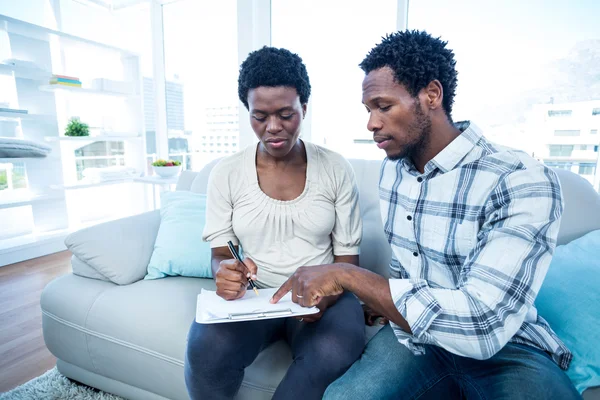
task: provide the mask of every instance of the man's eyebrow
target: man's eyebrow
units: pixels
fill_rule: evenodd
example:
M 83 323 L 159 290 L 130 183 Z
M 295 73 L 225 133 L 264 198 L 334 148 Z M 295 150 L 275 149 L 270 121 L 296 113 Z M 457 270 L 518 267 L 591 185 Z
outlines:
M 371 99 L 367 99 L 367 102 L 364 102 L 363 100 L 363 104 L 367 105 L 365 104 L 368 102 L 375 103 L 376 103 L 383 99 L 379 96 L 378 96 L 376 97 L 375 97 Z

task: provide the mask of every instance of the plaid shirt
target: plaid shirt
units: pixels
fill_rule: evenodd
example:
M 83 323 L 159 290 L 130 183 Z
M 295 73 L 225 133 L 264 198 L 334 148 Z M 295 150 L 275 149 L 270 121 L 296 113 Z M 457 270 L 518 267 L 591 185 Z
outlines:
M 525 344 L 547 351 L 563 370 L 569 366 L 572 355 L 543 318 L 538 315 L 534 302 L 548 269 L 556 243 L 563 206 L 558 178 L 553 172 L 524 153 L 490 144 L 477 128 L 467 122 L 456 124 L 462 133 L 425 166 L 422 175 L 407 158 L 396 161 L 383 160 L 380 179 L 380 204 L 385 233 L 392 248 L 390 289 L 396 307 L 410 325 L 412 336 L 392 323 L 397 339 L 416 354 L 425 352 L 422 344 L 437 345 L 455 354 L 476 359 L 489 359 L 509 342 Z

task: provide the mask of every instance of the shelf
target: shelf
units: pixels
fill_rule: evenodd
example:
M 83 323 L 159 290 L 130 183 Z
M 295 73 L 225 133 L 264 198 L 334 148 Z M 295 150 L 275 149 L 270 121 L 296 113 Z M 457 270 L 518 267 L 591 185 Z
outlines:
M 14 77 L 18 78 L 36 80 L 41 81 L 45 81 L 49 80 L 52 75 L 49 71 L 46 71 L 42 69 L 32 67 L 18 66 L 10 64 L 4 63 L 0 63 L 0 74 L 13 74 L 14 72 Z
M 19 113 L 16 112 L 0 111 L 0 118 L 5 118 L 19 120 L 37 120 L 46 121 L 55 120 L 56 118 L 55 116 L 43 114 Z
M 127 183 L 131 183 L 134 178 L 125 178 L 123 179 L 111 180 L 107 181 L 92 183 L 78 183 L 70 185 L 51 185 L 50 187 L 53 189 L 58 189 L 71 190 L 91 188 L 105 186 L 120 184 Z
M 127 57 L 140 57 L 137 53 L 98 42 L 79 37 L 66 33 L 30 23 L 3 15 L 0 15 L 0 21 L 8 21 L 8 33 L 45 41 L 49 41 L 51 35 L 63 41 L 74 43 L 83 44 L 118 52 Z
M 179 175 L 178 175 L 174 177 L 164 178 L 157 176 L 149 176 L 139 177 L 133 178 L 134 183 L 135 182 L 151 184 L 160 185 L 167 185 L 177 184 L 177 183 L 179 179 Z
M 88 136 L 80 137 L 58 136 L 50 136 L 43 138 L 48 142 L 84 142 L 107 141 L 118 141 L 139 140 L 143 137 L 140 136 L 122 135 L 121 136 L 115 135 L 104 135 L 100 136 Z
M 9 196 L 5 199 L 0 197 L 0 209 L 4 209 L 24 206 L 31 205 L 35 203 L 45 202 L 52 201 L 60 200 L 64 199 L 64 196 L 56 194 L 51 194 L 35 195 L 27 194 L 25 195 Z
M 39 87 L 39 91 L 54 92 L 68 92 L 85 94 L 118 97 L 138 97 L 138 95 L 134 93 L 129 93 L 113 92 L 97 89 L 90 88 L 69 86 L 56 84 L 52 85 L 43 85 Z
M 12 238 L 6 239 L 0 239 L 0 255 L 13 252 L 18 251 L 24 248 L 38 246 L 46 242 L 54 240 L 60 240 L 61 243 L 66 236 L 73 231 L 69 229 L 62 229 L 49 232 L 39 233 L 33 233 Z
M 46 243 L 57 241 L 60 245 L 59 247 L 64 248 L 64 239 L 70 234 L 89 227 L 123 218 L 123 216 L 117 216 L 88 222 L 84 223 L 80 223 L 68 228 L 60 229 L 46 232 L 32 233 L 7 239 L 0 239 L 0 255 L 7 254 L 31 247 L 37 247 Z M 0 267 L 3 266 L 0 262 Z

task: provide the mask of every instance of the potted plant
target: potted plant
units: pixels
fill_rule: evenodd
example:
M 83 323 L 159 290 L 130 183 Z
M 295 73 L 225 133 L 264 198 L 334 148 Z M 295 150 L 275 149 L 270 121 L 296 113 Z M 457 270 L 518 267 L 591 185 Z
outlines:
M 81 122 L 78 118 L 75 117 L 70 119 L 66 127 L 65 136 L 80 137 L 89 136 L 89 126 L 86 124 Z
M 174 160 L 167 160 L 159 159 L 152 163 L 154 172 L 161 177 L 166 178 L 176 176 L 180 172 L 181 168 L 181 162 Z

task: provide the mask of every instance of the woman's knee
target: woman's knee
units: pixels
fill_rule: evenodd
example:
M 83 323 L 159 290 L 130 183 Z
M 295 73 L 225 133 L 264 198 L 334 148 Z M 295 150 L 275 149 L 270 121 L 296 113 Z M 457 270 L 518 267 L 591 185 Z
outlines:
M 217 324 L 204 325 L 194 322 L 188 335 L 188 340 L 186 352 L 186 367 L 196 371 L 199 370 L 210 370 L 222 368 L 222 361 L 227 360 L 232 361 L 239 352 L 237 350 L 237 344 L 240 340 L 235 340 L 228 334 L 227 329 L 221 329 L 225 325 Z
M 364 347 L 364 336 L 354 332 L 336 332 L 338 333 L 321 335 L 315 341 L 308 351 L 303 355 L 304 360 L 310 363 L 311 367 L 316 373 L 335 376 L 336 378 L 345 372 L 360 356 Z

